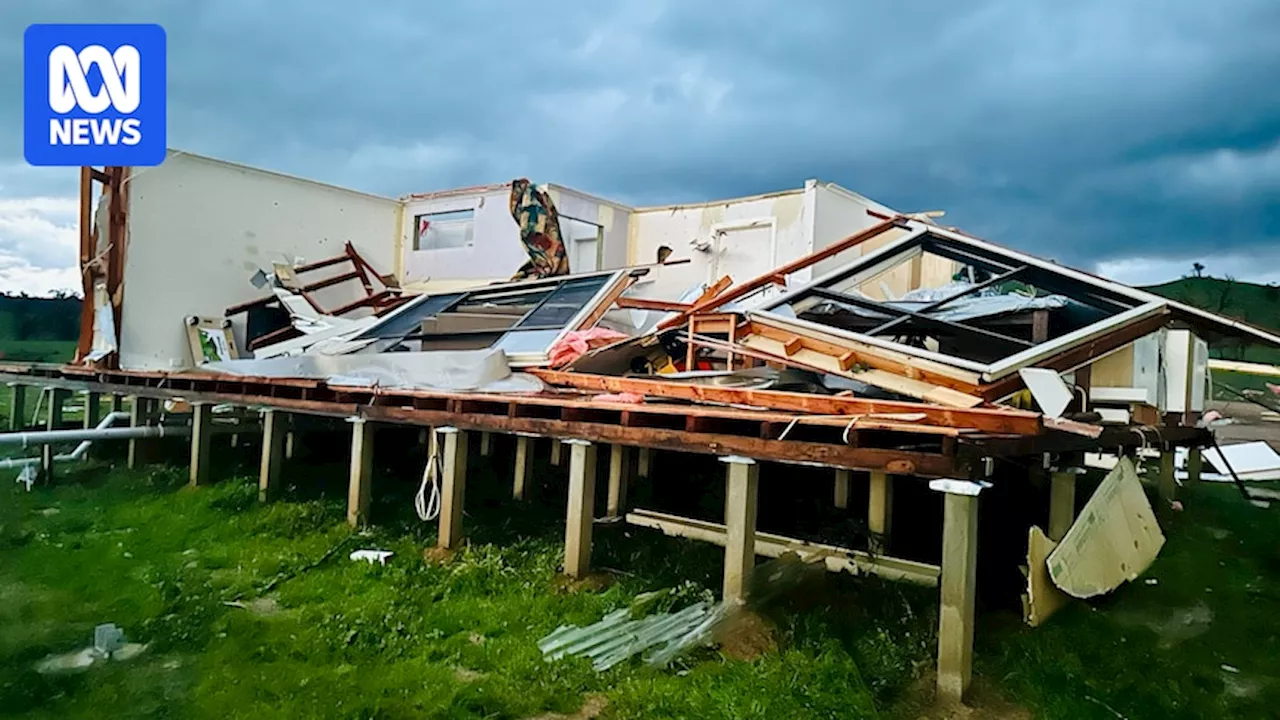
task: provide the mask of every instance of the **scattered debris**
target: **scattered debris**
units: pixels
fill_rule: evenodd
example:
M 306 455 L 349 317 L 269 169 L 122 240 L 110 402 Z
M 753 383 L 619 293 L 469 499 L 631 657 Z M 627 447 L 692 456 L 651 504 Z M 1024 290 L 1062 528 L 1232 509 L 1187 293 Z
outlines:
M 1109 592 L 1141 575 L 1154 560 L 1165 540 L 1139 480 L 1132 460 L 1124 456 L 1101 483 L 1061 542 L 1048 557 L 1049 573 L 1054 583 L 1069 595 L 1086 598 Z
M 713 629 L 740 605 L 698 601 L 677 612 L 648 612 L 673 591 L 667 590 L 639 595 L 631 605 L 608 614 L 600 621 L 587 627 L 561 626 L 537 644 L 548 661 L 570 656 L 590 658 L 596 671 L 604 671 L 635 655 L 642 655 L 645 663 L 661 668 L 684 651 L 711 642 Z
M 386 565 L 388 559 L 394 555 L 394 552 L 385 550 L 370 549 L 368 550 L 357 550 L 352 552 L 349 557 L 352 561 L 364 561 L 370 564 L 376 563 L 380 565 Z
M 63 674 L 79 672 L 86 670 L 94 665 L 109 661 L 127 661 L 137 656 L 146 650 L 149 645 L 126 642 L 123 631 L 112 623 L 100 624 L 95 628 L 93 644 L 80 650 L 60 655 L 51 655 L 36 663 L 35 670 L 42 674 Z
M 1024 620 L 1032 627 L 1039 627 L 1053 614 L 1068 602 L 1069 597 L 1054 585 L 1050 578 L 1046 561 L 1058 544 L 1048 538 L 1039 527 L 1034 526 L 1029 529 L 1027 565 L 1022 568 L 1027 581 L 1027 592 L 1022 596 Z
M 248 601 L 224 601 L 222 605 L 244 609 L 258 616 L 268 616 L 273 615 L 279 612 L 279 606 L 278 601 L 273 598 L 263 597 Z

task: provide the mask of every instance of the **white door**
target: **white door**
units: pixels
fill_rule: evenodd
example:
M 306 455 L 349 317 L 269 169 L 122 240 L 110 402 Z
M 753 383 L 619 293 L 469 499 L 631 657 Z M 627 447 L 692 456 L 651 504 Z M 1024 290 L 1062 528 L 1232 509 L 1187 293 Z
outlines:
M 712 255 L 707 282 L 713 283 L 723 276 L 728 274 L 736 285 L 762 275 L 776 267 L 774 248 L 774 228 L 772 223 L 762 221 L 755 224 L 713 230 Z M 753 301 L 772 295 L 770 291 L 752 297 Z

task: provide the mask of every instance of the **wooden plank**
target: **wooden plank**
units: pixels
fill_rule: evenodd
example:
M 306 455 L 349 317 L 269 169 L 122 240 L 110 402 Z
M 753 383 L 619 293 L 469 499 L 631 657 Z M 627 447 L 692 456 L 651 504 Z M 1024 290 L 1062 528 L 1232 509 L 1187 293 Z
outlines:
M 1048 530 L 1047 537 L 1055 543 L 1060 542 L 1070 528 L 1075 519 L 1075 495 L 1076 475 L 1073 470 L 1052 473 L 1050 480 L 1050 500 Z
M 441 506 L 439 517 L 438 547 L 445 549 L 455 549 L 462 541 L 462 529 L 469 439 L 467 432 L 454 427 L 441 427 L 436 430 L 440 442 L 442 475 Z
M 189 484 L 193 487 L 209 484 L 213 428 L 212 403 L 194 402 L 192 406 L 192 426 L 190 451 Z
M 484 431 L 480 433 L 480 455 L 484 457 L 489 457 L 492 453 L 493 437 L 491 432 Z
M 748 458 L 733 456 L 720 459 L 726 464 L 726 495 L 725 516 L 726 534 L 722 597 L 726 601 L 744 601 L 746 597 L 755 560 L 755 544 L 759 475 L 759 464 Z
M 823 338 L 799 335 L 803 348 L 838 360 L 840 370 L 848 371 L 859 363 L 872 370 L 877 370 L 951 389 L 964 393 L 975 393 L 979 386 L 949 374 L 949 370 L 932 361 L 912 359 L 900 353 L 894 353 L 863 343 L 847 342 L 835 342 Z M 773 326 L 761 318 L 755 318 L 748 323 L 744 332 L 739 339 L 740 344 L 750 338 L 759 336 L 785 343 L 798 335 L 794 328 Z
M 924 413 L 926 423 L 951 427 L 970 428 L 992 433 L 1031 435 L 1040 434 L 1042 427 L 1039 414 L 1025 411 L 989 408 L 947 408 L 918 403 L 876 400 L 864 398 L 825 396 L 769 390 L 750 390 L 649 380 L 532 369 L 531 373 L 551 384 L 601 392 L 633 392 L 638 394 L 705 402 L 744 405 L 820 415 L 854 415 L 908 413 Z
M 613 444 L 611 448 L 608 481 L 608 492 L 606 506 L 606 518 L 617 518 L 622 510 L 625 509 L 630 467 L 628 458 L 629 450 L 625 445 Z
M 532 463 L 531 448 L 533 438 L 521 435 L 516 437 L 516 451 L 514 459 L 513 484 L 513 499 L 518 500 L 524 500 Z
M 85 391 L 84 397 L 83 428 L 88 429 L 95 428 L 97 424 L 101 419 L 101 393 L 94 391 Z
M 1188 454 L 1186 463 L 1187 473 L 1187 484 L 1191 484 L 1198 483 L 1201 479 L 1203 464 L 1202 448 L 1198 447 L 1193 447 L 1188 449 Z
M 46 419 L 46 429 L 50 431 L 60 429 L 63 421 L 63 407 L 69 394 L 68 390 L 55 388 L 50 390 L 48 412 Z M 41 447 L 41 471 L 42 481 L 46 484 L 51 484 L 54 476 L 54 459 L 56 455 L 54 445 L 44 443 Z
M 96 389 L 107 392 L 124 390 L 147 397 L 176 398 L 259 407 L 272 407 L 298 413 L 335 417 L 360 416 L 379 421 L 430 426 L 454 425 L 465 429 L 515 433 L 524 432 L 552 438 L 586 437 L 638 447 L 721 455 L 738 454 L 781 462 L 868 470 L 885 468 L 893 472 L 936 477 L 963 474 L 967 464 L 950 455 L 915 451 L 848 447 L 843 445 L 789 440 L 784 441 L 710 433 L 691 434 L 664 428 L 624 427 L 602 422 L 576 422 L 543 417 L 517 417 L 480 413 L 453 413 L 434 405 L 436 409 L 370 404 L 373 396 L 355 392 L 342 394 L 341 399 L 319 400 L 280 396 L 281 386 L 264 386 L 259 394 L 195 391 L 193 387 L 225 387 L 228 383 L 196 383 L 178 374 L 154 373 L 154 379 L 147 378 L 148 373 L 120 373 L 105 376 L 134 383 L 127 385 L 42 376 L 41 383 L 76 389 Z M 896 410 L 927 418 L 930 413 L 946 418 L 952 410 L 910 403 L 883 403 L 852 398 L 821 398 L 800 393 L 782 393 L 803 400 L 836 401 L 838 409 L 868 412 Z M 695 388 L 652 381 L 633 381 L 645 386 L 651 383 L 667 387 L 723 392 L 726 388 Z M 33 377 L 0 372 L 0 381 L 30 381 Z M 1011 418 L 1023 417 L 1039 422 L 1036 414 L 1012 411 Z M 763 399 L 776 391 L 747 391 L 750 396 Z M 441 394 L 422 393 L 422 398 L 448 397 Z M 164 383 L 164 387 L 136 384 L 140 382 Z M 570 378 L 602 378 L 569 373 Z M 503 397 L 504 404 L 515 401 L 510 397 Z M 995 411 L 997 419 L 1006 411 Z M 626 379 L 603 378 L 611 382 Z M 1122 442 L 1136 442 L 1132 437 Z
M 1167 511 L 1172 503 L 1176 500 L 1177 485 L 1175 475 L 1175 457 L 1172 447 L 1161 453 L 1157 479 L 1158 494 L 1161 501 L 1159 509 L 1162 513 Z
M 278 493 L 284 456 L 284 444 L 285 432 L 288 421 L 286 413 L 273 409 L 263 410 L 263 437 L 260 461 L 259 484 L 259 502 L 267 502 L 273 499 Z
M 822 261 L 881 235 L 894 228 L 906 228 L 905 219 L 900 216 L 895 216 L 851 235 L 809 255 L 773 269 L 759 276 L 708 299 L 695 303 L 691 309 L 660 324 L 659 329 L 666 329 L 683 325 L 690 315 L 707 312 L 733 301 L 740 299 L 773 283 L 776 276 L 786 276 Z
M 880 555 L 873 555 L 862 551 L 836 546 L 816 543 L 774 534 L 757 531 L 755 535 L 755 554 L 767 557 L 777 557 L 790 550 L 802 554 L 821 553 L 828 571 L 873 574 L 890 580 L 910 582 L 931 587 L 937 587 L 940 574 L 939 566 Z M 688 538 L 724 546 L 728 539 L 725 525 L 643 509 L 630 512 L 624 517 L 628 524 L 657 529 L 671 536 Z
M 637 476 L 641 478 L 649 478 L 651 472 L 653 452 L 651 448 L 645 447 L 638 448 L 637 459 Z
M 787 440 L 781 441 L 711 433 L 691 433 L 663 428 L 627 427 L 591 422 L 569 422 L 545 419 L 450 413 L 441 411 L 422 411 L 406 408 L 372 406 L 359 409 L 364 416 L 383 421 L 422 424 L 451 422 L 459 427 L 472 429 L 487 428 L 504 432 L 523 432 L 552 437 L 589 438 L 601 443 L 616 443 L 664 450 L 721 455 L 744 455 L 781 462 L 825 467 L 870 470 L 876 469 L 928 477 L 940 477 L 964 474 L 966 463 L 955 457 L 909 450 L 854 447 L 832 444 Z
M 868 529 L 872 537 L 873 549 L 877 552 L 886 552 L 890 541 L 892 517 L 893 497 L 893 478 L 884 471 L 874 471 L 870 473 L 869 492 L 869 506 Z
M 1212 370 L 1220 370 L 1275 377 L 1280 377 L 1280 366 L 1247 362 L 1243 362 L 1215 359 L 1208 359 L 1208 367 Z
M 763 335 L 753 335 L 740 339 L 740 345 L 771 355 L 781 362 L 792 360 L 823 371 L 852 379 L 893 392 L 938 404 L 962 408 L 971 408 L 983 404 L 982 398 L 928 382 L 877 369 L 854 371 L 842 369 L 840 359 L 832 355 L 804 347 L 788 353 L 785 343 Z
M 127 456 L 127 467 L 133 470 L 150 460 L 148 451 L 152 442 L 144 439 L 130 439 L 128 443 Z M 151 414 L 150 409 L 154 401 L 150 398 L 134 395 L 131 399 L 131 426 L 135 427 L 150 424 Z
M 847 509 L 849 498 L 851 479 L 851 471 L 844 469 L 837 469 L 835 473 L 834 502 L 834 506 L 839 509 Z
M 94 283 L 95 271 L 90 265 L 95 254 L 93 226 L 93 167 L 80 167 L 79 203 L 79 268 L 83 301 L 80 308 L 79 329 L 75 358 L 75 362 L 82 362 L 92 349 L 94 314 Z
M 962 702 L 971 682 L 975 608 L 978 525 L 978 496 L 947 493 L 944 500 L 944 510 L 940 613 L 938 643 L 937 688 L 939 700 L 949 704 Z
M 616 301 L 635 283 L 639 275 L 627 274 L 620 278 L 602 299 L 600 303 L 589 312 L 582 321 L 571 329 L 578 330 L 594 327 L 613 306 Z
M 26 426 L 25 407 L 27 386 L 19 383 L 10 383 L 9 385 L 11 392 L 9 411 L 8 427 L 10 431 L 17 431 L 24 430 Z
M 619 297 L 616 301 L 616 305 L 621 308 L 649 310 L 663 312 L 677 312 L 686 310 L 692 307 L 691 304 L 641 298 Z
M 570 469 L 566 524 L 564 573 L 573 578 L 581 578 L 589 571 L 592 541 L 593 516 L 596 476 L 596 445 L 584 440 L 567 440 L 570 447 Z

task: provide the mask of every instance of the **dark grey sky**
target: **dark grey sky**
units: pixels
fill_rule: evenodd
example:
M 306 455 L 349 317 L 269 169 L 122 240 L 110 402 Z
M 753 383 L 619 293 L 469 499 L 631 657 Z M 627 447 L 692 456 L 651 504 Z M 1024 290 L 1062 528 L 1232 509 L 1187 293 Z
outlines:
M 30 22 L 150 21 L 166 26 L 169 45 L 169 145 L 387 195 L 510 179 L 521 174 L 638 204 L 692 201 L 794 187 L 810 176 L 831 180 L 902 210 L 947 209 L 947 221 L 990 239 L 1137 283 L 1178 277 L 1198 259 L 1213 273 L 1280 283 L 1280 4 L 1272 0 L 1084 0 L 1049 4 L 1012 0 L 785 3 L 763 0 L 708 2 L 658 0 L 428 3 L 401 0 L 355 3 L 326 0 L 7 0 L 0 13 L 0 148 L 0 288 L 74 286 L 74 171 L 26 168 L 21 151 L 21 37 Z

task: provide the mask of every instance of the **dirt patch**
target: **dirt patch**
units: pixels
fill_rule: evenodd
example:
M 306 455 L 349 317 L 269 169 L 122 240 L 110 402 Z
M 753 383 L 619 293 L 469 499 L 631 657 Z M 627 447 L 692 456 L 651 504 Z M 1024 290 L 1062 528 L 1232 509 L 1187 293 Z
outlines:
M 463 667 L 455 667 L 453 674 L 455 680 L 464 683 L 468 683 L 475 682 L 484 678 L 486 674 Z
M 911 699 L 903 703 L 900 715 L 925 720 L 1032 720 L 1033 714 L 1028 710 L 1006 699 L 996 689 L 979 677 L 973 679 L 969 692 L 963 705 L 939 703 L 935 701 L 936 673 L 930 671 L 923 674 L 914 685 L 909 695 Z
M 754 611 L 744 609 L 729 615 L 715 635 L 723 654 L 736 660 L 752 661 L 766 654 L 777 650 L 778 644 L 776 639 L 777 629 L 774 624 Z
M 456 550 L 434 546 L 424 550 L 422 554 L 424 562 L 428 564 L 443 565 L 450 565 L 456 558 L 457 554 Z
M 611 586 L 615 580 L 611 575 L 604 573 L 591 573 L 583 577 L 575 579 L 563 574 L 557 574 L 552 583 L 553 590 L 557 593 L 564 594 L 575 594 L 583 592 L 597 592 Z
M 593 720 L 601 715 L 608 704 L 608 700 L 604 695 L 596 694 L 587 697 L 582 707 L 576 712 L 570 715 L 559 713 L 547 713 L 525 719 L 527 720 Z

